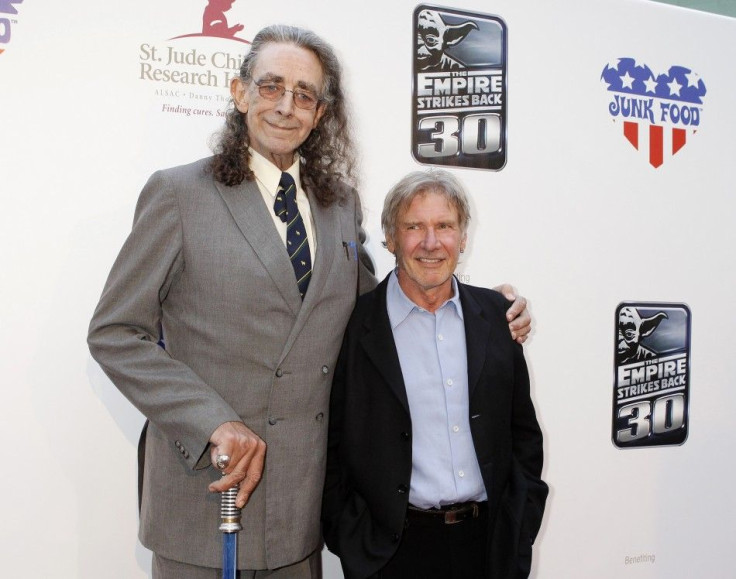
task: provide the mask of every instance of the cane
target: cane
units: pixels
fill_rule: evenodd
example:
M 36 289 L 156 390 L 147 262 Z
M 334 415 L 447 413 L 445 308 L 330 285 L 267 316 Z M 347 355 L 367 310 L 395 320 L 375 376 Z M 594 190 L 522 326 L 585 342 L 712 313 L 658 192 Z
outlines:
M 236 485 L 221 493 L 221 502 L 220 511 L 221 523 L 218 529 L 223 533 L 222 574 L 222 579 L 236 579 L 237 567 L 237 532 L 242 529 L 241 520 L 241 509 L 236 506 L 236 501 L 239 485 Z M 223 472 L 221 476 L 225 476 L 224 469 L 228 466 L 230 458 L 228 455 L 217 455 L 216 460 L 216 466 Z

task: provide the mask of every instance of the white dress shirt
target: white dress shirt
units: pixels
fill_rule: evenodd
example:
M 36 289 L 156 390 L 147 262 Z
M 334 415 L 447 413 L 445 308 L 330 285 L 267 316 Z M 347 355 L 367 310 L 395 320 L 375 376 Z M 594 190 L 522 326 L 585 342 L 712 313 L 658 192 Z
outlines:
M 284 245 L 286 248 L 286 235 L 287 225 L 275 214 L 274 207 L 275 199 L 282 173 L 280 169 L 253 149 L 250 148 L 250 161 L 249 166 L 255 175 L 258 187 Z M 310 250 L 310 255 L 313 266 L 315 262 L 316 248 L 316 241 L 314 233 L 314 226 L 308 197 L 301 186 L 300 177 L 300 161 L 298 155 L 295 155 L 295 161 L 286 171 L 293 177 L 296 184 L 296 200 L 305 228 Z

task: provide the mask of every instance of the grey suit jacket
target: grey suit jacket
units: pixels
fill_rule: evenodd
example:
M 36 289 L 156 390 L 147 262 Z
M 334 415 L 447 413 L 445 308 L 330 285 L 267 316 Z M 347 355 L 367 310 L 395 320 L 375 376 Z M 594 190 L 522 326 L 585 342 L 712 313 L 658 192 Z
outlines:
M 363 250 L 360 207 L 355 191 L 342 187 L 342 201 L 323 208 L 310 196 L 317 246 L 312 279 L 303 303 L 299 296 L 292 266 L 254 181 L 230 188 L 214 181 L 206 170 L 209 158 L 154 174 L 143 189 L 137 207 L 133 228 L 112 269 L 91 323 L 88 341 L 93 356 L 124 395 L 151 421 L 146 444 L 139 539 L 145 546 L 167 558 L 204 566 L 221 566 L 221 535 L 219 531 L 219 497 L 208 493 L 206 486 L 220 474 L 209 466 L 208 438 L 221 423 L 240 419 L 268 444 L 264 476 L 243 512 L 244 531 L 239 534 L 239 569 L 275 568 L 302 560 L 320 544 L 319 512 L 324 474 L 329 392 L 343 331 L 358 294 L 375 286 L 371 262 Z M 165 348 L 159 345 L 162 329 Z

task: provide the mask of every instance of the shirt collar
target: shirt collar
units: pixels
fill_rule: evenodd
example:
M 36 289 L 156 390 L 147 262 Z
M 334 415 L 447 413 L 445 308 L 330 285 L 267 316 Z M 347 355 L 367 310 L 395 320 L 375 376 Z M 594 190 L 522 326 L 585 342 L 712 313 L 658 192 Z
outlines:
M 396 267 L 390 275 L 387 288 L 387 309 L 392 330 L 404 321 L 414 309 L 421 311 L 426 311 L 406 296 L 398 281 L 397 272 Z M 452 304 L 460 319 L 464 321 L 459 295 L 458 285 L 456 279 L 453 275 L 451 279 L 453 292 L 452 297 L 445 301 L 438 310 Z
M 278 188 L 282 173 L 281 169 L 252 148 L 249 148 L 250 155 L 249 166 L 261 186 L 268 192 L 271 197 L 275 198 Z M 298 155 L 295 155 L 295 159 L 293 164 L 286 170 L 293 178 L 297 186 L 297 193 L 302 188 L 299 186 L 300 180 L 300 160 Z

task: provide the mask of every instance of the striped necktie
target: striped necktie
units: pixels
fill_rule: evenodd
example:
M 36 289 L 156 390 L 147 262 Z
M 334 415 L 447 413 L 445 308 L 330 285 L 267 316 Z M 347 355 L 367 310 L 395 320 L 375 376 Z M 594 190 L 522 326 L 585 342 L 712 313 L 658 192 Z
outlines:
M 312 268 L 309 245 L 303 220 L 299 212 L 296 200 L 296 186 L 293 178 L 288 172 L 283 172 L 281 177 L 274 204 L 274 210 L 277 217 L 287 224 L 286 246 L 295 274 L 300 294 L 303 299 L 308 287 L 312 272 Z

